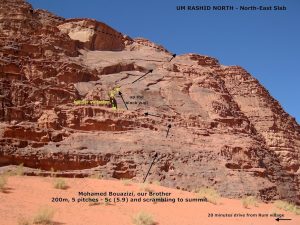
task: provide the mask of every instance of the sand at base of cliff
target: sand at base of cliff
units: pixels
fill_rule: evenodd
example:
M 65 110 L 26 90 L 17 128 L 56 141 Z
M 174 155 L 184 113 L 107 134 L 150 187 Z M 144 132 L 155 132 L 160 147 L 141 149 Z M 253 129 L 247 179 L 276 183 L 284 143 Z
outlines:
M 6 187 L 4 193 L 0 191 L 0 225 L 16 225 L 21 218 L 26 218 L 31 222 L 37 214 L 40 208 L 46 207 L 54 209 L 53 224 L 92 225 L 97 225 L 101 224 L 110 225 L 128 225 L 133 224 L 133 218 L 141 211 L 151 215 L 156 224 L 167 225 L 194 225 L 203 224 L 216 225 L 233 224 L 269 225 L 277 223 L 274 218 L 269 215 L 273 213 L 284 214 L 284 218 L 289 218 L 293 220 L 283 222 L 288 225 L 293 225 L 300 224 L 300 216 L 285 212 L 276 208 L 273 204 L 267 204 L 259 203 L 258 207 L 251 206 L 249 210 L 243 207 L 241 200 L 220 198 L 217 205 L 207 202 L 184 202 L 180 203 L 177 198 L 186 199 L 200 199 L 196 194 L 149 184 L 144 185 L 130 182 L 131 181 L 121 181 L 103 180 L 87 178 L 63 178 L 68 187 L 66 190 L 54 189 L 54 183 L 58 183 L 57 178 L 41 177 L 12 176 L 8 178 Z M 83 199 L 79 192 L 97 193 L 99 195 L 111 192 L 126 195 L 136 195 L 134 196 L 119 196 L 120 201 L 139 199 L 138 193 L 146 193 L 149 191 L 155 191 L 157 196 L 144 196 L 140 198 L 150 200 L 161 198 L 169 199 L 169 202 L 161 202 L 157 203 L 149 202 L 120 202 L 108 204 L 103 204 L 103 199 L 106 198 L 113 200 L 117 196 L 84 196 L 85 200 L 89 199 L 98 199 L 100 203 L 82 202 L 76 202 Z M 268 214 L 268 217 L 263 217 L 259 214 Z M 57 201 L 64 201 L 62 202 L 53 202 L 53 197 Z M 242 214 L 237 217 L 233 217 L 234 214 Z M 177 199 L 175 203 L 170 202 L 173 199 Z M 75 202 L 72 202 L 72 198 L 75 198 Z M 215 217 L 218 213 L 220 217 Z M 65 202 L 67 198 L 69 202 Z

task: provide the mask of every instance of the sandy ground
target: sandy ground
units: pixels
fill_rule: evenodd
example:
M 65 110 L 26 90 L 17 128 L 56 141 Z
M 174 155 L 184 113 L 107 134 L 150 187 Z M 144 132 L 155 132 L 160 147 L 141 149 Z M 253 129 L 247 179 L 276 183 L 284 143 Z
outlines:
M 77 202 L 80 198 L 77 192 L 133 192 L 136 197 L 119 198 L 119 200 L 130 200 L 134 198 L 138 199 L 137 194 L 145 192 L 140 184 L 130 183 L 119 181 L 103 180 L 86 178 L 82 179 L 77 178 L 63 179 L 68 183 L 69 188 L 65 190 L 54 189 L 53 183 L 55 178 L 45 177 L 38 177 L 14 176 L 8 178 L 7 187 L 4 194 L 0 192 L 0 225 L 17 225 L 20 217 L 26 217 L 32 219 L 40 208 L 46 206 L 54 209 L 55 212 L 53 220 L 55 225 L 71 224 L 74 225 L 133 225 L 132 218 L 137 214 L 142 211 L 152 215 L 157 225 L 222 225 L 226 224 L 235 225 L 270 225 L 280 223 L 280 224 L 295 225 L 300 225 L 300 217 L 275 208 L 273 204 L 266 204 L 260 203 L 258 207 L 244 208 L 240 200 L 226 199 L 220 199 L 218 206 L 208 202 L 180 202 L 172 203 L 134 202 L 122 203 L 120 202 L 108 204 L 103 203 L 104 197 L 91 197 L 96 198 L 102 203 L 93 205 L 86 202 Z M 176 198 L 188 199 L 198 197 L 193 193 L 185 192 L 177 190 L 166 188 L 156 185 L 148 185 L 147 188 L 157 192 L 171 193 L 168 198 Z M 284 218 L 293 219 L 291 220 L 277 222 L 274 217 L 270 217 L 270 214 L 274 212 L 284 214 Z M 219 213 L 224 214 L 245 214 L 245 217 L 236 217 L 218 218 L 214 216 Z M 52 202 L 52 198 L 57 198 L 68 199 L 69 202 Z M 268 217 L 259 217 L 259 214 L 268 214 Z M 114 197 L 107 197 L 113 201 Z M 150 199 L 150 196 L 142 198 Z M 75 198 L 75 202 L 72 202 L 72 198 Z M 213 217 L 208 216 L 213 213 Z

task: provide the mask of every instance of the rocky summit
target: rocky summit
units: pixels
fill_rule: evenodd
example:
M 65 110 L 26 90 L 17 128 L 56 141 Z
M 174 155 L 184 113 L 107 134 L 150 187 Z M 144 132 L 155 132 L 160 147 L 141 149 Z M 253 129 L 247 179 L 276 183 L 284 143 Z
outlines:
M 257 196 L 264 201 L 283 199 L 300 204 L 300 126 L 253 76 L 239 66 L 225 66 L 220 64 L 217 59 L 197 54 L 176 55 L 163 47 L 143 38 L 132 38 L 119 32 L 105 24 L 91 19 L 65 19 L 44 10 L 34 10 L 30 4 L 22 0 L 1 0 L 0 13 L 0 167 L 23 164 L 28 174 L 54 172 L 61 176 L 71 176 L 84 177 L 98 171 L 105 179 L 131 179 L 142 182 L 153 162 L 152 167 L 147 178 L 148 182 L 159 181 L 163 186 L 192 191 L 204 186 L 216 189 L 223 197 L 241 197 L 247 195 Z

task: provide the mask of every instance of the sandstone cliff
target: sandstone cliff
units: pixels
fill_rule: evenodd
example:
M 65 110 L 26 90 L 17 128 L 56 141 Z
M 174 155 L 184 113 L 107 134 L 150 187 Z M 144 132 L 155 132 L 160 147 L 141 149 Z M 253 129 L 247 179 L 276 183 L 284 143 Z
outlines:
M 107 178 L 130 178 L 141 181 L 146 173 L 154 154 L 158 155 L 148 179 L 160 181 L 162 185 L 187 190 L 193 190 L 203 186 L 214 187 L 225 197 L 238 197 L 246 195 L 255 195 L 264 200 L 285 199 L 300 203 L 300 160 L 300 127 L 295 120 L 284 111 L 280 105 L 259 82 L 242 68 L 235 66 L 223 66 L 216 59 L 196 54 L 179 55 L 172 59 L 172 53 L 162 47 L 143 38 L 133 39 L 102 23 L 89 19 L 74 19 L 66 20 L 43 10 L 34 10 L 31 5 L 21 0 L 2 0 L 0 10 L 0 166 L 23 163 L 27 167 L 49 170 L 53 169 L 66 176 L 86 176 L 91 170 L 100 171 Z M 127 111 L 120 95 L 115 95 L 118 106 L 116 111 L 108 104 L 82 104 L 88 101 L 100 101 L 109 99 L 108 93 L 116 87 L 120 88 L 128 107 Z M 138 82 L 133 82 L 146 73 L 154 70 Z M 168 125 L 172 126 L 166 138 Z M 145 115 L 146 111 L 155 116 Z

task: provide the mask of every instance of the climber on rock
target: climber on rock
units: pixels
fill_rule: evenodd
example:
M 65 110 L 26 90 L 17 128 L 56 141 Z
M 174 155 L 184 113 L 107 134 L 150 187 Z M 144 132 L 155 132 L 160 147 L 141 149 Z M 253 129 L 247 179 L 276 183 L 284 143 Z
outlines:
M 118 92 L 119 94 L 120 88 L 121 87 L 117 87 L 113 88 L 110 92 L 109 90 L 108 96 L 109 94 L 109 100 L 111 104 L 112 109 L 116 110 L 117 108 L 117 102 L 115 98 L 115 96 Z

